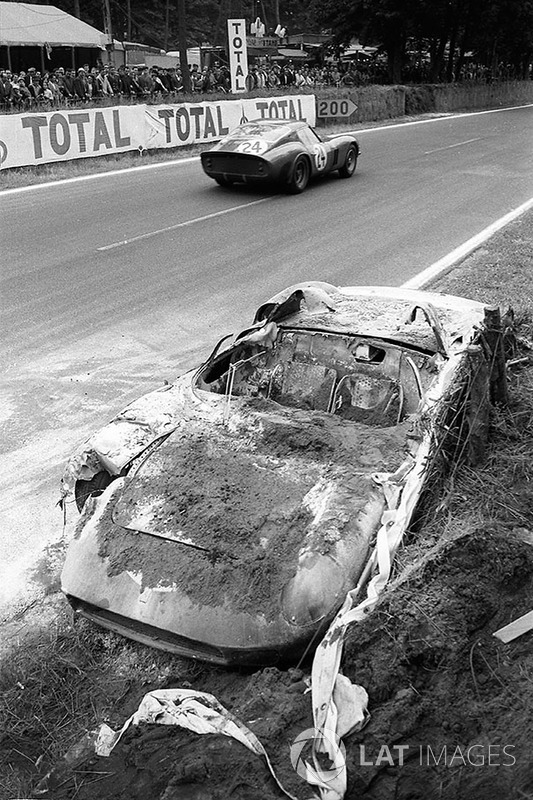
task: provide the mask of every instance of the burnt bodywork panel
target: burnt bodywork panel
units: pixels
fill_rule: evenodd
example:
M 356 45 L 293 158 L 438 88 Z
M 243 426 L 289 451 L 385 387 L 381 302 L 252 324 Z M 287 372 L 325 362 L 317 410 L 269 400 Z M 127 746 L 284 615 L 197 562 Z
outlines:
M 402 513 L 408 526 L 417 503 L 446 429 L 461 445 L 469 397 L 475 397 L 477 429 L 486 424 L 488 364 L 479 336 L 483 306 L 457 298 L 379 287 L 337 288 L 321 282 L 292 286 L 260 307 L 250 328 L 222 342 L 199 368 L 131 404 L 73 456 L 64 473 L 63 495 L 77 494 L 81 513 L 62 573 L 62 588 L 75 608 L 101 625 L 173 652 L 218 663 L 268 664 L 295 657 L 318 640 L 349 591 L 364 577 L 377 533 L 407 497 Z

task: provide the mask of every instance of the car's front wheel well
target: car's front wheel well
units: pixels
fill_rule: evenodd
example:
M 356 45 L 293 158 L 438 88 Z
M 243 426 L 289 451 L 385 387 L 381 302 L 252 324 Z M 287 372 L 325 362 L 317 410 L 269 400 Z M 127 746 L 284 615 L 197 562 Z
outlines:
M 303 192 L 307 186 L 312 173 L 312 165 L 310 159 L 307 154 L 301 153 L 295 160 L 289 172 L 287 183 L 287 189 L 289 193 L 296 194 Z
M 95 474 L 90 480 L 77 479 L 74 492 L 76 504 L 79 512 L 81 512 L 89 496 L 99 496 L 110 484 L 117 476 L 112 476 L 107 471 L 103 470 Z
M 354 173 L 356 169 L 359 152 L 357 145 L 353 143 L 348 146 L 348 147 L 343 164 L 340 167 L 338 171 L 341 178 L 350 178 Z

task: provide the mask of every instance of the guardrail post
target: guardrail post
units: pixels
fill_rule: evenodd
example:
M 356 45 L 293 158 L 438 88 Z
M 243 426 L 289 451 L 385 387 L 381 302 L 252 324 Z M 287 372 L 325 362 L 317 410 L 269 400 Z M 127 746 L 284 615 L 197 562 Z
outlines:
M 491 352 L 492 362 L 492 366 L 490 374 L 490 397 L 493 404 L 507 405 L 509 401 L 506 374 L 505 356 L 503 342 L 503 332 L 500 311 L 497 306 L 486 306 L 484 313 L 485 337 Z

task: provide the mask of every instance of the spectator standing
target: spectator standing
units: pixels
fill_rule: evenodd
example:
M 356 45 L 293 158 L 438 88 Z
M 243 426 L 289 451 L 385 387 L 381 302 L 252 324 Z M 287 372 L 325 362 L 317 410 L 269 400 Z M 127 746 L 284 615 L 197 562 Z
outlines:
M 183 91 L 183 82 L 182 78 L 181 71 L 175 68 L 169 68 L 168 72 L 169 74 L 169 80 L 170 90 L 174 95 L 182 91 Z
M 40 73 L 38 73 L 35 67 L 29 67 L 24 78 L 26 87 L 27 87 L 30 93 L 31 99 L 35 101 L 38 97 L 40 92 Z
M 230 72 L 228 67 L 223 64 L 220 68 L 220 75 L 219 80 L 220 86 L 224 91 L 229 92 L 231 89 L 231 79 Z
M 109 79 L 109 66 L 105 66 L 96 72 L 95 82 L 97 89 L 97 95 L 99 96 L 106 97 L 113 96 L 114 92 Z
M 153 90 L 153 94 L 165 96 L 168 92 L 168 91 L 160 76 L 158 67 L 153 67 L 152 72 L 152 77 L 154 85 Z
M 191 83 L 191 87 L 193 91 L 201 91 L 201 87 L 203 82 L 203 76 L 196 64 L 195 63 L 192 67 L 190 75 Z
M 64 67 L 59 67 L 56 71 L 56 79 L 62 99 L 66 100 L 71 97 L 68 85 L 66 82 L 66 73 Z
M 61 99 L 61 94 L 57 77 L 57 73 L 52 73 L 51 75 L 43 79 L 43 88 L 46 80 L 48 83 L 47 89 L 48 88 L 52 94 L 53 98 L 52 102 L 55 107 L 60 103 Z
M 216 80 L 213 71 L 205 66 L 203 73 L 203 78 L 201 86 L 201 91 L 206 93 L 213 92 L 216 86 Z
M 280 85 L 280 79 L 279 75 L 280 71 L 278 65 L 274 65 L 268 70 L 267 77 L 267 87 L 271 88 L 275 88 Z
M 11 73 L 8 73 L 5 69 L 0 72 L 0 106 L 5 109 L 9 108 L 13 101 L 13 91 L 11 79 Z
M 52 89 L 50 85 L 50 79 L 45 75 L 42 81 L 40 97 L 41 103 L 46 107 L 50 107 L 54 105 L 56 101 L 56 98 Z
M 31 105 L 33 97 L 25 82 L 25 73 L 21 72 L 19 75 L 18 80 L 13 83 L 13 94 L 16 105 L 20 108 L 27 108 Z
M 141 91 L 144 96 L 148 96 L 152 94 L 154 87 L 154 83 L 149 71 L 148 67 L 143 67 L 140 74 L 138 78 L 138 83 L 140 87 Z
M 158 75 L 159 78 L 164 87 L 167 94 L 170 94 L 172 90 L 172 85 L 169 71 L 168 67 L 164 69 L 160 69 Z
M 74 70 L 70 69 L 65 70 L 63 81 L 63 85 L 65 92 L 65 96 L 71 99 L 75 99 L 74 83 L 74 79 L 75 75 Z
M 121 94 L 121 83 L 117 69 L 111 65 L 108 70 L 107 77 L 112 90 L 113 95 L 118 96 Z
M 132 88 L 136 97 L 140 98 L 144 94 L 139 83 L 139 71 L 137 67 L 130 68 L 130 73 L 132 84 Z
M 283 77 L 283 82 L 282 80 L 283 85 L 289 86 L 294 85 L 295 81 L 295 76 L 294 69 L 291 62 L 284 66 L 282 73 Z
M 85 71 L 84 69 L 80 67 L 77 72 L 76 75 L 73 79 L 73 95 L 80 100 L 85 101 L 88 99 L 88 88 Z
M 334 66 L 331 71 L 330 78 L 331 78 L 331 82 L 334 86 L 338 87 L 340 83 L 341 79 L 341 74 L 339 70 L 336 66 Z
M 301 88 L 301 87 L 306 85 L 306 81 L 303 73 L 301 69 L 297 68 L 295 72 L 295 78 L 294 83 L 297 88 Z
M 97 71 L 95 67 L 91 67 L 86 73 L 86 78 L 89 98 L 90 100 L 95 99 L 98 95 L 98 87 L 96 83 L 96 77 Z
M 304 67 L 302 71 L 302 73 L 304 80 L 304 84 L 305 86 L 314 87 L 315 83 L 314 77 L 312 73 L 310 71 L 308 67 Z
M 135 96 L 136 92 L 134 82 L 129 68 L 121 65 L 118 70 L 118 74 L 120 85 L 120 92 L 123 96 L 130 97 Z

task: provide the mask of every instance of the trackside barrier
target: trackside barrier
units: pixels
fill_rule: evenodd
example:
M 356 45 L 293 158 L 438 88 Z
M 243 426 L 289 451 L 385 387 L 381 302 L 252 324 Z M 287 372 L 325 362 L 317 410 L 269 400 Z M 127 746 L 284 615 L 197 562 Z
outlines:
M 504 81 L 491 84 L 445 84 L 402 86 L 328 87 L 316 89 L 316 93 L 308 94 L 196 103 L 123 106 L 95 109 L 74 109 L 49 112 L 27 112 L 23 114 L 0 114 L 0 169 L 104 155 L 121 152 L 212 142 L 217 140 L 225 129 L 237 125 L 243 117 L 250 120 L 270 116 L 283 119 L 306 119 L 310 124 L 325 127 L 341 121 L 349 125 L 422 114 L 480 110 L 533 103 L 533 81 Z
M 152 105 L 138 105 L 26 113 L 0 115 L 0 168 L 3 169 L 106 155 L 128 151 L 167 148 L 213 142 L 221 138 L 234 127 L 244 121 L 270 118 L 284 120 L 303 120 L 314 126 L 316 119 L 316 104 L 314 94 L 244 99 L 214 102 Z

